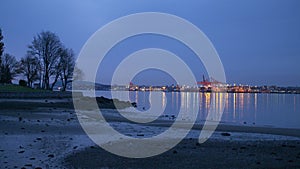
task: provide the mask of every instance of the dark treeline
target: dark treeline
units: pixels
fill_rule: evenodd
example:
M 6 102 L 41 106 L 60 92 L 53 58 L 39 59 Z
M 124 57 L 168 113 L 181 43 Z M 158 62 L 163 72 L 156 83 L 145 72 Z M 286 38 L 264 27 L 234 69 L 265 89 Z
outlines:
M 25 82 L 27 86 L 32 87 L 34 83 L 38 84 L 40 88 L 48 90 L 52 90 L 55 85 L 60 80 L 62 84 L 62 90 L 66 90 L 67 84 L 72 80 L 73 76 L 73 72 L 75 64 L 75 55 L 72 49 L 65 47 L 62 43 L 59 38 L 55 33 L 48 31 L 44 31 L 36 35 L 33 39 L 30 45 L 28 45 L 28 49 L 25 55 L 19 61 L 13 56 L 4 52 L 5 47 L 3 41 L 3 36 L 0 28 L 0 83 L 4 84 L 4 83 L 8 84 L 13 82 L 11 81 L 17 76 L 23 77 L 21 81 Z

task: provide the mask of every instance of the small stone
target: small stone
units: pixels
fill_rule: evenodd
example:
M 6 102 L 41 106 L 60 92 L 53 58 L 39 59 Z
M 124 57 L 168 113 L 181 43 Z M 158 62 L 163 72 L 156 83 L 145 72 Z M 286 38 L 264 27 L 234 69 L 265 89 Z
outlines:
M 231 134 L 229 133 L 221 133 L 222 136 L 231 136 Z
M 39 141 L 43 139 L 41 138 L 36 138 L 36 140 L 40 140 Z
M 173 154 L 177 154 L 178 153 L 175 149 L 173 152 Z
M 49 154 L 48 156 L 49 158 L 53 158 L 55 156 L 53 154 Z
M 26 151 L 23 150 L 21 151 L 17 152 L 19 153 L 24 153 Z

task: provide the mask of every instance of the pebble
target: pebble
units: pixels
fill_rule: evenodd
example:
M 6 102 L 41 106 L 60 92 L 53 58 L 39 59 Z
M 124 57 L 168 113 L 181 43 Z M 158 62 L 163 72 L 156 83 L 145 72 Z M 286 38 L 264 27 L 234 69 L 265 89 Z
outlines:
M 243 146 L 241 147 L 239 148 L 241 149 L 245 149 L 247 148 Z
M 231 134 L 229 133 L 221 133 L 222 136 L 231 136 Z
M 53 158 L 55 156 L 53 154 L 49 154 L 48 156 L 49 158 Z

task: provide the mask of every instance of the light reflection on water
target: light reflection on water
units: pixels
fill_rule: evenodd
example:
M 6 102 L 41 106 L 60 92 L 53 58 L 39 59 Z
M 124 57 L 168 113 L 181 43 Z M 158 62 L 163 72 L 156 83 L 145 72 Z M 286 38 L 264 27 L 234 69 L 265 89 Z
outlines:
M 224 97 L 224 104 L 225 108 L 222 116 L 221 123 L 239 125 L 262 126 L 268 126 L 286 128 L 300 128 L 300 95 L 288 94 L 270 94 L 248 93 L 208 93 L 186 92 L 162 92 L 161 95 L 162 99 L 161 108 L 166 107 L 163 115 L 173 116 L 177 117 L 180 108 L 186 113 L 184 118 L 188 118 L 188 115 L 195 112 L 197 105 L 199 106 L 199 111 L 197 121 L 201 123 L 206 119 L 210 106 L 218 110 L 223 103 L 221 98 Z M 129 100 L 137 103 L 137 110 L 144 111 L 150 108 L 150 103 L 149 99 L 152 92 L 129 91 L 129 98 L 126 98 L 128 91 L 113 91 L 119 100 Z M 111 91 L 96 91 L 97 96 L 111 97 Z M 213 94 L 215 98 L 215 102 L 212 102 L 212 98 Z M 89 95 L 89 93 L 85 91 L 84 95 Z M 199 104 L 196 103 L 197 100 Z

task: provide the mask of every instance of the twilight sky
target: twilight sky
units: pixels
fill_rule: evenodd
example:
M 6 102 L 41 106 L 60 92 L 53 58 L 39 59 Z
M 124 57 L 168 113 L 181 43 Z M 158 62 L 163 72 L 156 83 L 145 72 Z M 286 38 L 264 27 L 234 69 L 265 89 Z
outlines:
M 5 52 L 14 55 L 19 59 L 25 55 L 28 45 L 36 34 L 44 30 L 48 30 L 57 34 L 66 47 L 72 48 L 77 55 L 85 43 L 92 34 L 104 25 L 117 18 L 139 12 L 161 12 L 173 14 L 188 20 L 204 32 L 214 45 L 224 66 L 228 83 L 259 85 L 270 85 L 293 86 L 300 85 L 300 0 L 218 0 L 214 1 L 208 0 L 192 0 L 188 1 L 180 0 L 130 0 L 126 1 L 122 0 L 67 0 L 63 1 L 57 0 L 48 1 L 30 0 L 23 1 L 11 0 L 2 0 L 0 8 L 0 27 L 3 31 L 5 47 Z M 181 44 L 165 37 L 150 35 L 139 37 L 132 37 L 117 45 L 107 56 L 106 63 L 99 71 L 100 82 L 109 83 L 114 65 L 118 64 L 125 56 L 133 52 L 144 48 L 155 47 L 173 51 L 186 61 L 197 76 L 199 81 L 205 73 L 202 64 L 189 58 L 193 54 Z M 142 76 L 137 76 L 141 83 L 149 81 L 157 83 L 168 80 L 163 73 L 157 73 L 157 71 L 148 71 Z

